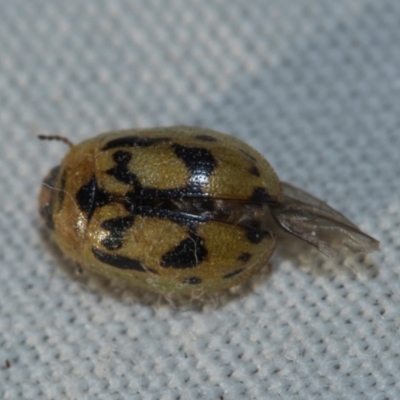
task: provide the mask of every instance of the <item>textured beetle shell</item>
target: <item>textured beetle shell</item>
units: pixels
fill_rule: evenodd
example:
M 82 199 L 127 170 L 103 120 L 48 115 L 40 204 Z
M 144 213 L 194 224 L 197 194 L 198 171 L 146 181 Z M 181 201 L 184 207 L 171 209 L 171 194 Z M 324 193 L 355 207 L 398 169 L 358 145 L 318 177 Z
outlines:
M 206 291 L 234 286 L 249 277 L 267 262 L 275 248 L 275 239 L 266 225 L 265 215 L 268 211 L 268 204 L 278 204 L 282 196 L 281 185 L 273 169 L 260 154 L 240 140 L 208 129 L 184 127 L 172 127 L 112 132 L 100 135 L 72 147 L 59 167 L 54 168 L 44 182 L 40 198 L 41 212 L 49 227 L 54 230 L 57 243 L 65 254 L 95 273 L 133 285 L 143 286 L 161 292 L 202 290 Z

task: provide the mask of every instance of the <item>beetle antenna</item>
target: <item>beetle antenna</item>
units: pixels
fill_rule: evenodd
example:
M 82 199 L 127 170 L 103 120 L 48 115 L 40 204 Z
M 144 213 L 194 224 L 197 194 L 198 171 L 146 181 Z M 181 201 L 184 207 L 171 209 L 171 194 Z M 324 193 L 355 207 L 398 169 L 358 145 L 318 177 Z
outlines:
M 67 138 L 62 136 L 56 135 L 37 135 L 38 139 L 43 140 L 55 140 L 63 142 L 72 148 L 75 145 Z

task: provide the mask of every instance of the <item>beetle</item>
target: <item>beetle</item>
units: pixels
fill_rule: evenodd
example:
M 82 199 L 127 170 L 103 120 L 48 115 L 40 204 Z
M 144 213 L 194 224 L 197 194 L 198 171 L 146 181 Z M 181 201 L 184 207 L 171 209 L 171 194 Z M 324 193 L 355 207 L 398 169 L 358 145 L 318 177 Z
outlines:
M 105 133 L 74 145 L 67 139 L 57 136 L 40 136 L 41 139 L 57 139 L 67 143 L 71 147 L 59 166 L 53 168 L 43 182 L 39 199 L 40 213 L 46 224 L 54 233 L 57 244 L 66 255 L 94 273 L 132 285 L 144 287 L 161 293 L 207 291 L 228 288 L 244 281 L 266 264 L 276 247 L 276 237 L 272 232 L 269 216 L 285 231 L 302 239 L 330 257 L 360 252 L 367 253 L 378 249 L 379 242 L 362 232 L 349 220 L 326 204 L 300 189 L 279 180 L 274 170 L 262 155 L 239 139 L 208 129 L 196 127 L 177 126 L 164 128 L 132 129 Z

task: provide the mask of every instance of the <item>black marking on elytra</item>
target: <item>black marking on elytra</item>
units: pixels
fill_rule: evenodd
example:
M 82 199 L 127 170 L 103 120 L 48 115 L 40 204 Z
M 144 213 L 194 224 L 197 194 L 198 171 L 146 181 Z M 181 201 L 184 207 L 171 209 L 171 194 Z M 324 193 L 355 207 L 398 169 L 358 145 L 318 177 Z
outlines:
M 244 269 L 245 268 L 241 268 L 239 269 L 238 269 L 223 276 L 223 279 L 228 279 L 233 277 L 241 273 Z
M 168 252 L 162 256 L 161 266 L 167 268 L 169 267 L 178 269 L 182 269 L 195 267 L 203 261 L 206 257 L 208 252 L 207 251 L 203 244 L 203 239 L 193 232 L 191 232 L 189 237 L 181 241 L 178 245 Z
M 197 285 L 202 283 L 202 282 L 201 278 L 193 276 L 194 277 L 190 277 L 183 279 L 182 284 L 189 285 Z
M 256 244 L 260 243 L 264 238 L 268 236 L 272 237 L 272 233 L 261 228 L 261 221 L 257 219 L 247 220 L 244 224 L 240 224 L 241 227 L 245 230 L 247 239 L 251 242 L 251 243 Z
M 141 186 L 135 174 L 131 173 L 128 169 L 128 164 L 132 157 L 131 153 L 127 151 L 120 150 L 113 153 L 113 160 L 118 164 L 114 167 L 106 171 L 107 174 L 113 176 L 118 180 L 126 184 L 131 185 L 135 187 L 135 189 Z
M 253 156 L 244 150 L 240 149 L 239 149 L 242 154 L 243 154 L 250 159 L 255 162 L 257 162 L 257 159 Z
M 265 188 L 261 187 L 258 187 L 254 189 L 253 193 L 249 199 L 249 203 L 271 203 L 273 202 L 271 198 Z
M 110 231 L 109 235 L 101 241 L 102 245 L 109 250 L 116 250 L 122 247 L 123 241 L 123 236 L 126 230 L 130 228 L 133 224 L 134 220 L 134 216 L 128 216 L 124 217 L 118 217 L 106 220 L 102 223 L 101 227 L 106 230 Z
M 96 248 L 92 248 L 92 252 L 96 259 L 103 263 L 110 265 L 119 269 L 128 270 L 133 270 L 141 272 L 146 272 L 147 270 L 138 260 L 132 259 L 127 257 L 114 254 L 110 254 L 102 251 Z
M 243 253 L 239 255 L 237 259 L 240 261 L 245 262 L 246 262 L 251 258 L 251 254 L 247 252 L 243 252 Z
M 257 244 L 261 242 L 264 238 L 268 236 L 272 236 L 271 232 L 256 228 L 245 228 L 246 230 L 246 236 L 249 241 L 254 244 Z
M 214 142 L 218 140 L 214 137 L 209 135 L 202 134 L 204 135 L 197 135 L 196 134 L 195 139 L 202 141 L 209 142 Z
M 60 178 L 60 184 L 58 194 L 58 210 L 61 210 L 65 197 L 65 189 L 67 178 L 67 172 L 65 171 L 64 170 Z
M 129 211 L 131 215 L 137 215 L 156 218 L 164 220 L 170 220 L 184 227 L 193 228 L 197 226 L 200 222 L 204 222 L 209 219 L 206 214 L 202 214 L 198 215 L 191 213 L 182 212 L 175 206 L 173 201 L 169 200 L 145 199 L 143 200 L 133 200 L 128 202 L 125 207 L 127 211 Z
M 131 159 L 132 156 L 130 152 L 121 150 L 117 151 L 113 154 L 113 160 L 118 164 L 126 165 Z
M 214 169 L 216 165 L 216 161 L 215 159 L 209 150 L 199 147 L 191 147 L 175 144 L 172 147 L 177 156 L 183 160 L 191 173 L 192 173 L 191 179 L 192 183 L 198 181 L 200 184 L 204 177 L 208 178 Z
M 171 140 L 170 138 L 166 137 L 156 137 L 158 138 L 137 136 L 131 135 L 133 136 L 126 136 L 111 140 L 101 149 L 104 150 L 108 150 L 113 148 L 122 147 L 146 147 L 162 142 L 167 142 Z
M 77 203 L 81 211 L 83 211 L 86 215 L 89 220 L 92 216 L 96 208 L 104 206 L 110 202 L 110 195 L 103 189 L 99 187 L 96 179 L 94 175 L 93 175 L 89 182 L 82 186 L 77 193 L 76 196 Z
M 255 175 L 253 176 L 259 177 L 260 175 L 259 169 L 254 165 L 249 169 L 250 174 Z

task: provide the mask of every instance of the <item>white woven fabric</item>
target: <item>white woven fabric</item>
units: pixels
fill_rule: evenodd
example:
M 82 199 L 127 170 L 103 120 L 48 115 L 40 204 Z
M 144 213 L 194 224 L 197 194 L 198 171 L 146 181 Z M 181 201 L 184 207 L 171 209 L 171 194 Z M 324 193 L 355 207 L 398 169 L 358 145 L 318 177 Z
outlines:
M 370 0 L 192 1 L 177 0 L 157 1 L 14 1 L 0 2 L 0 122 L 1 126 L 0 165 L 0 399 L 275 399 L 400 399 L 400 392 L 400 51 L 400 2 L 396 0 Z M 267 157 L 281 178 L 327 201 L 381 241 L 381 251 L 371 256 L 342 261 L 328 260 L 290 242 L 271 260 L 272 274 L 266 268 L 242 288 L 196 307 L 175 308 L 154 294 L 133 290 L 117 290 L 96 277 L 76 277 L 74 265 L 64 260 L 42 228 L 37 210 L 37 196 L 43 176 L 61 159 L 67 148 L 61 143 L 39 142 L 34 136 L 39 133 L 66 135 L 74 142 L 111 129 L 178 124 L 199 125 L 229 133 L 247 141 Z

